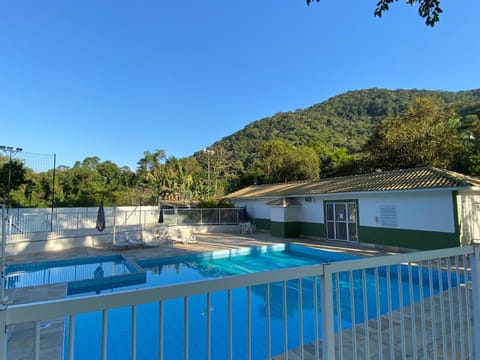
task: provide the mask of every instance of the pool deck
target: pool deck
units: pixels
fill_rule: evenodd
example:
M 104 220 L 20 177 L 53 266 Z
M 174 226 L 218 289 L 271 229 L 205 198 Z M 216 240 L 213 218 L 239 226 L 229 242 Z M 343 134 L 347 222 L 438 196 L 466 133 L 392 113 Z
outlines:
M 293 239 L 272 237 L 269 233 L 258 232 L 253 234 L 248 235 L 227 233 L 204 233 L 196 234 L 197 243 L 186 244 L 178 243 L 173 244 L 171 241 L 162 241 L 158 242 L 158 247 L 143 247 L 120 249 L 115 249 L 109 246 L 103 247 L 84 247 L 61 251 L 49 252 L 45 252 L 23 255 L 18 255 L 14 257 L 7 257 L 7 264 L 33 262 L 53 260 L 100 256 L 116 254 L 121 254 L 130 260 L 134 261 L 143 259 L 175 256 L 228 249 L 240 248 L 283 243 L 295 243 L 331 251 L 336 251 L 363 256 L 373 256 L 393 254 L 401 252 L 400 249 L 388 249 L 353 243 L 334 241 L 325 241 L 313 239 Z
M 352 243 L 324 241 L 308 239 L 294 239 L 276 238 L 266 233 L 259 232 L 249 235 L 216 233 L 196 234 L 197 243 L 185 244 L 174 244 L 170 241 L 161 241 L 157 247 L 142 247 L 119 250 L 111 247 L 87 248 L 79 248 L 57 252 L 47 252 L 16 256 L 7 258 L 7 264 L 32 262 L 102 256 L 120 254 L 130 261 L 134 262 L 145 259 L 186 255 L 204 252 L 276 244 L 289 242 L 331 251 L 335 251 L 362 256 L 375 256 L 395 254 L 401 251 L 389 250 Z M 8 339 L 8 360 L 14 360 L 32 359 L 34 324 L 21 324 L 9 328 L 7 333 Z M 9 298 L 14 304 L 18 304 L 62 298 L 66 296 L 66 288 L 65 283 L 45 286 L 13 289 L 8 289 L 6 293 Z M 41 325 L 41 340 L 40 359 L 62 359 L 62 351 L 64 326 L 63 319 L 57 319 Z

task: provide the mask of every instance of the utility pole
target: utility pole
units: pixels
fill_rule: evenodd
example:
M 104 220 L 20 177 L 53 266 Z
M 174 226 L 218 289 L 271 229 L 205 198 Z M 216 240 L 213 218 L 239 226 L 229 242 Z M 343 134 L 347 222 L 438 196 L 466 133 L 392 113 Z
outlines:
M 16 154 L 23 151 L 23 149 L 22 148 L 9 146 L 0 145 L 0 150 L 4 152 L 6 155 L 8 152 L 9 162 L 8 174 L 7 191 L 7 217 L 8 215 L 9 209 L 11 206 L 11 187 L 12 165 L 12 157 Z
M 207 175 L 208 179 L 207 182 L 208 186 L 207 190 L 208 194 L 207 193 L 208 199 L 210 196 L 211 187 L 210 180 L 210 158 L 216 153 L 212 150 L 208 149 L 204 149 L 203 151 L 207 156 Z
M 6 224 L 8 220 L 8 212 L 11 205 L 11 198 L 10 193 L 11 189 L 12 163 L 12 157 L 17 153 L 22 151 L 22 148 L 0 145 L 0 150 L 7 154 L 8 152 L 9 162 L 8 176 L 7 189 L 7 197 L 6 212 L 5 209 L 5 205 L 0 204 L 2 217 L 1 222 L 2 239 L 1 246 L 1 268 L 0 270 L 1 274 L 0 305 L 7 305 L 11 303 L 8 298 L 5 294 L 5 287 L 6 265 L 6 249 L 7 235 Z

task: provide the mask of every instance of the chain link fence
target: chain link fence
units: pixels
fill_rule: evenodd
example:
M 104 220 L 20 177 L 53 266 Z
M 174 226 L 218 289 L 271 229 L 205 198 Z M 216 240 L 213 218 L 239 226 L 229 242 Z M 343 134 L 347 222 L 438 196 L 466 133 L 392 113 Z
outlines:
M 42 154 L 27 152 L 20 148 L 0 145 L 0 203 L 6 204 L 8 210 L 15 207 L 37 207 L 39 206 L 52 208 L 55 200 L 55 178 L 56 154 Z

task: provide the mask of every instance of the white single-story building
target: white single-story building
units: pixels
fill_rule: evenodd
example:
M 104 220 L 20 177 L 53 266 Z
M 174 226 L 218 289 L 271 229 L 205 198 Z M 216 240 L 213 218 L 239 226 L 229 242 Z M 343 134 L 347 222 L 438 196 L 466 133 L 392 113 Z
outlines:
M 288 238 L 305 237 L 348 241 L 420 249 L 445 248 L 480 242 L 480 178 L 466 176 L 455 172 L 429 167 L 418 168 L 325 179 L 314 181 L 250 186 L 225 196 L 237 206 L 246 207 L 248 213 L 254 217 L 256 228 L 269 231 L 275 236 Z

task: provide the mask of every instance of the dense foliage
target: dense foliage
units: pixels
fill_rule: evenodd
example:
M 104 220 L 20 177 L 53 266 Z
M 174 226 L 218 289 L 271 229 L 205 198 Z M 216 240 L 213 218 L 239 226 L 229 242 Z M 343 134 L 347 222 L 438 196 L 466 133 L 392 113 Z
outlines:
M 319 169 L 320 162 L 319 157 L 313 148 L 304 146 L 300 147 L 295 147 L 287 142 L 277 140 L 273 140 L 265 143 L 260 146 L 255 156 L 251 165 L 244 175 L 244 181 L 248 176 L 252 177 L 246 182 L 255 183 L 273 183 L 303 180 L 311 180 L 319 178 Z
M 416 98 L 408 107 L 405 112 L 398 116 L 386 118 L 374 128 L 373 134 L 365 148 L 372 162 L 375 166 L 385 170 L 420 167 L 428 165 L 443 168 L 449 167 L 455 157 L 456 144 L 458 144 L 458 137 L 459 119 L 451 107 L 447 109 L 443 100 L 428 98 Z
M 443 11 L 440 7 L 440 0 L 406 0 L 406 3 L 412 6 L 418 4 L 418 12 L 419 16 L 425 20 L 425 24 L 432 27 L 440 20 L 439 16 Z M 389 10 L 392 3 L 398 0 L 379 0 L 373 15 L 381 17 L 385 11 Z M 308 5 L 315 0 L 312 0 L 306 0 Z M 321 0 L 316 0 L 315 1 L 319 2 Z
M 51 206 L 53 199 L 55 206 L 97 206 L 103 198 L 106 205 L 158 204 L 158 200 L 188 204 L 192 201 L 213 204 L 226 193 L 251 184 L 306 180 L 355 174 L 365 172 L 423 166 L 433 166 L 446 168 L 470 175 L 480 175 L 480 89 L 460 92 L 416 90 L 400 90 L 368 89 L 345 93 L 305 109 L 276 114 L 271 117 L 255 121 L 235 133 L 216 142 L 206 151 L 200 151 L 186 158 L 167 157 L 163 150 L 145 151 L 135 171 L 92 156 L 76 162 L 72 168 L 61 166 L 46 172 L 35 172 L 16 160 L 9 163 L 8 158 L 0 157 L 0 202 L 8 202 L 8 174 L 11 169 L 10 196 L 12 206 L 33 207 Z
M 397 117 L 406 111 L 415 99 L 427 97 L 440 100 L 458 114 L 459 125 L 465 124 L 469 121 L 475 124 L 480 116 L 480 90 L 456 92 L 420 90 L 388 90 L 375 88 L 344 93 L 305 109 L 275 114 L 271 117 L 252 122 L 243 129 L 213 144 L 211 148 L 222 153 L 222 161 L 232 165 L 228 170 L 230 190 L 246 185 L 255 181 L 259 183 L 265 182 L 258 172 L 258 153 L 262 145 L 278 139 L 295 147 L 309 146 L 316 151 L 320 159 L 320 177 L 327 177 L 352 174 L 384 167 L 380 164 L 375 164 L 368 156 L 365 144 L 370 140 L 375 129 L 384 119 Z M 479 174 L 466 165 L 470 160 L 465 160 L 463 166 L 458 165 L 449 167 L 468 174 Z M 477 141 L 464 146 L 473 151 Z

